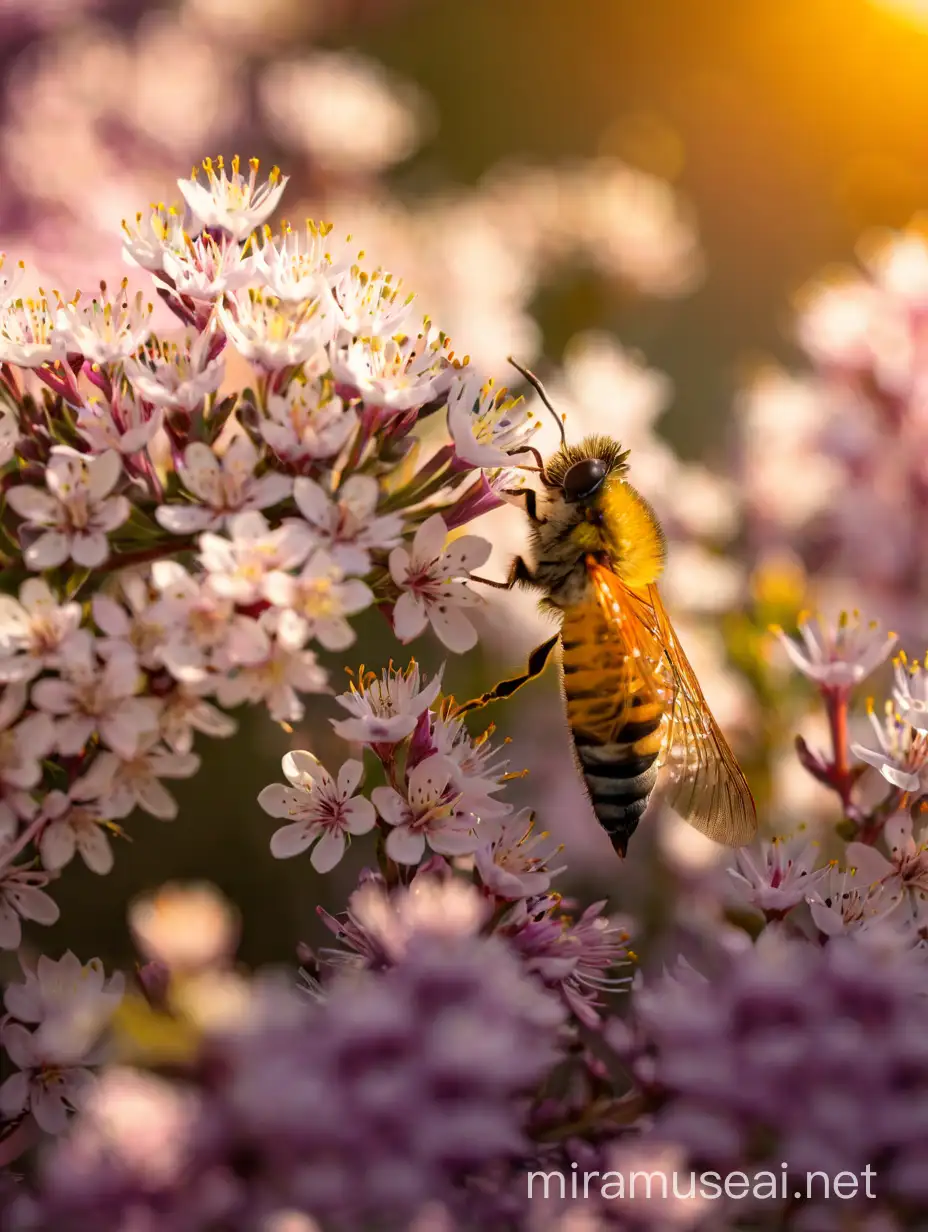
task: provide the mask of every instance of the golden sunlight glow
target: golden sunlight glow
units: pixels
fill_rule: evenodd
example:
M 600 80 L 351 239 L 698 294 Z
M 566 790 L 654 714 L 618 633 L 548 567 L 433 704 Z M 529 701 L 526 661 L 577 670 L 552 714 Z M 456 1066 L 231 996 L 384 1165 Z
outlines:
M 901 16 L 909 19 L 917 24 L 922 25 L 928 28 L 928 0 L 872 0 L 878 6 L 896 13 Z

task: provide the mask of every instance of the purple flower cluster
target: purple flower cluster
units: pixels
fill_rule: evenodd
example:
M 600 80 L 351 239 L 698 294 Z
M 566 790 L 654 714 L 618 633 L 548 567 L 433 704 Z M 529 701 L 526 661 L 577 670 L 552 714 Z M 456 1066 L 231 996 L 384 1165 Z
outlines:
M 928 1046 L 924 1029 L 928 1010 L 928 972 L 923 951 L 901 948 L 894 934 L 868 933 L 833 939 L 822 948 L 795 941 L 774 930 L 762 935 L 758 944 L 719 952 L 710 978 L 684 966 L 637 990 L 630 1024 L 612 1028 L 612 1039 L 657 1108 L 649 1132 L 657 1140 L 683 1146 L 690 1166 L 721 1171 L 770 1169 L 779 1176 L 783 1160 L 794 1174 L 876 1171 L 875 1196 L 899 1210 L 928 1213 L 928 1180 L 923 1165 L 928 1153 Z
M 556 999 L 529 979 L 499 940 L 419 932 L 409 938 L 401 960 L 385 972 L 344 975 L 320 1004 L 279 986 L 259 990 L 248 1026 L 214 1033 L 177 1085 L 136 1071 L 112 1070 L 102 1079 L 75 1125 L 45 1160 L 43 1199 L 30 1211 L 19 1208 L 24 1226 L 45 1229 L 164 1229 L 273 1227 L 271 1216 L 300 1211 L 330 1226 L 402 1228 L 431 1201 L 455 1202 L 464 1180 L 529 1152 L 523 1129 L 530 1094 L 554 1060 L 557 1032 L 564 1015 Z

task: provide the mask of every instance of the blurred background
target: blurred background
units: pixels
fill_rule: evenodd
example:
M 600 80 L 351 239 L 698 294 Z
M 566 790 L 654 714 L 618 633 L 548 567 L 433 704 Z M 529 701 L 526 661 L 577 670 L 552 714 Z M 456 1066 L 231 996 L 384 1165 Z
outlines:
M 471 0 L 463 6 L 420 0 L 0 0 L 0 244 L 66 293 L 121 275 L 119 221 L 152 202 L 176 198 L 175 180 L 208 153 L 257 155 L 291 175 L 283 214 L 332 220 L 419 293 L 421 305 L 482 368 L 504 380 L 508 352 L 535 366 L 568 416 L 569 435 L 605 430 L 632 447 L 632 479 L 658 509 L 671 537 L 666 600 L 718 718 L 742 756 L 770 830 L 833 817 L 832 804 L 796 769 L 787 733 L 819 736 L 806 689 L 790 678 L 765 629 L 773 619 L 788 626 L 805 602 L 848 603 L 897 625 L 917 654 L 924 646 L 928 563 L 916 514 L 928 501 L 928 473 L 922 465 L 928 254 L 916 215 L 928 206 L 928 5 L 917 0 L 722 0 L 709 8 L 677 0 L 587 0 L 571 9 L 556 0 Z M 288 747 L 310 747 L 334 769 L 347 752 L 328 731 L 334 703 L 321 698 L 293 736 L 245 714 L 236 740 L 204 745 L 201 776 L 179 787 L 181 818 L 171 825 L 136 816 L 110 876 L 99 879 L 74 862 L 56 889 L 63 922 L 33 938 L 45 949 L 125 962 L 125 903 L 169 878 L 214 880 L 241 907 L 244 959 L 290 961 L 298 939 L 317 940 L 316 903 L 338 910 L 362 858 L 360 847 L 323 883 L 304 860 L 274 862 L 267 848 L 273 825 L 255 802 Z M 489 715 L 511 739 L 511 766 L 532 771 L 513 791 L 565 845 L 566 885 L 646 915 L 661 892 L 661 867 L 695 868 L 715 854 L 669 820 L 647 819 L 620 871 L 577 786 L 553 678 Z M 449 666 L 446 679 L 459 696 L 516 672 L 547 628 L 528 596 L 491 596 L 479 652 Z M 496 577 L 523 541 L 520 517 L 507 508 L 475 528 L 493 539 Z M 379 669 L 397 648 L 375 616 L 361 625 L 355 662 Z M 414 651 L 430 670 L 443 661 L 439 646 L 422 643 Z

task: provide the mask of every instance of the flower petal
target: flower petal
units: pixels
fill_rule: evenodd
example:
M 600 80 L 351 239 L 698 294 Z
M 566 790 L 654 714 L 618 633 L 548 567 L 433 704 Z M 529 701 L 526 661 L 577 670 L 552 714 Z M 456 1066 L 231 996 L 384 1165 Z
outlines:
M 363 774 L 363 763 L 356 759 L 349 759 L 344 762 L 338 773 L 337 786 L 339 794 L 343 799 L 347 799 L 353 795 L 361 781 Z
M 345 828 L 352 834 L 360 834 L 369 832 L 376 823 L 376 811 L 371 801 L 364 797 L 360 796 L 347 801 L 343 806 L 343 810 L 345 818 Z
M 478 633 L 469 620 L 459 608 L 442 604 L 429 606 L 428 619 L 437 636 L 448 649 L 456 653 L 465 653 L 474 647 L 478 640 Z
M 429 620 L 429 614 L 425 602 L 418 596 L 408 591 L 399 597 L 394 606 L 392 615 L 394 632 L 398 639 L 405 644 L 413 640 L 423 632 Z
M 450 576 L 465 574 L 485 563 L 491 554 L 492 546 L 490 542 L 480 536 L 466 535 L 452 541 L 444 554 L 443 567 Z
M 71 546 L 71 535 L 58 531 L 47 531 L 25 549 L 23 556 L 24 561 L 31 570 L 42 571 L 60 566 L 69 559 Z
M 414 865 L 419 863 L 425 851 L 425 837 L 420 833 L 416 833 L 406 826 L 399 826 L 390 832 L 387 837 L 385 847 L 386 853 L 390 858 L 398 863 Z
M 384 785 L 374 789 L 371 794 L 371 800 L 377 812 L 389 825 L 395 826 L 402 825 L 408 814 L 408 808 L 406 802 L 394 788 Z
M 270 849 L 273 856 L 278 859 L 289 858 L 300 854 L 308 848 L 318 832 L 318 826 L 301 821 L 283 827 L 274 832 L 270 841 Z
M 327 830 L 314 846 L 311 856 L 311 863 L 318 873 L 327 873 L 339 863 L 345 851 L 346 841 L 343 833 L 338 830 Z

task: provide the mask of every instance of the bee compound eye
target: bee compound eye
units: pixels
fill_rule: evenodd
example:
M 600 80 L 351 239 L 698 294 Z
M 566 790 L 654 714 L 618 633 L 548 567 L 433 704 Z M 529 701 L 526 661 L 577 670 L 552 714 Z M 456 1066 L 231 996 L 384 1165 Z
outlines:
M 563 490 L 566 500 L 575 502 L 586 499 L 593 495 L 601 485 L 606 475 L 607 468 L 605 462 L 596 458 L 589 458 L 575 464 L 567 471 L 563 481 Z

